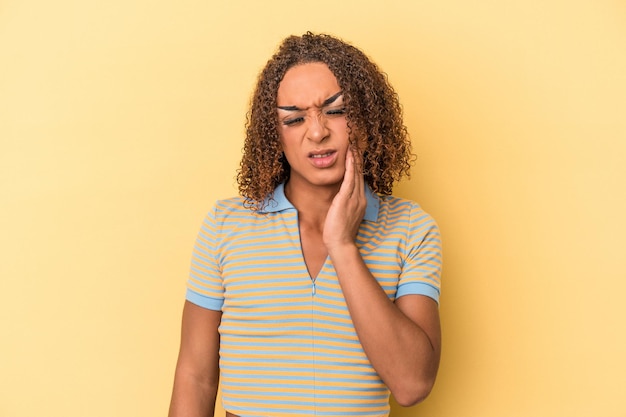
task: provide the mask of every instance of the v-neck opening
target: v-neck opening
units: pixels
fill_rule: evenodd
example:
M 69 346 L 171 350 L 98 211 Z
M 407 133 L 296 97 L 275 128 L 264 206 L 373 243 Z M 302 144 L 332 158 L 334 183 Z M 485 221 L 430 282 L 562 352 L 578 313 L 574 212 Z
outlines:
M 306 274 L 312 283 L 315 283 L 326 266 L 329 263 L 330 259 L 328 252 L 324 257 L 324 259 L 320 266 L 320 267 L 315 276 L 312 275 L 309 269 L 306 258 L 302 241 L 302 236 L 299 219 L 299 214 L 297 210 L 295 210 L 296 225 L 295 230 L 297 242 L 298 242 L 301 261 L 301 264 Z
M 302 262 L 306 271 L 308 276 L 312 283 L 315 283 L 326 266 L 326 265 L 329 261 L 329 256 L 327 255 L 322 264 L 315 277 L 313 277 L 309 271 L 308 265 L 307 265 L 305 257 L 301 246 L 301 250 Z

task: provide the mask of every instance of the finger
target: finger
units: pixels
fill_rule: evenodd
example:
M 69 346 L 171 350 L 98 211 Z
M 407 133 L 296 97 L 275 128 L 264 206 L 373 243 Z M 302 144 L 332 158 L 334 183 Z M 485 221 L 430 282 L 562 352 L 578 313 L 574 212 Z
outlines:
M 353 146 L 352 151 L 352 156 L 354 168 L 355 183 L 354 187 L 357 192 L 357 196 L 360 198 L 364 198 L 364 182 L 363 165 L 362 156 L 357 148 Z
M 355 184 L 355 170 L 354 155 L 349 148 L 346 153 L 345 166 L 345 172 L 343 181 L 340 190 L 344 190 L 348 196 L 351 196 L 354 190 Z

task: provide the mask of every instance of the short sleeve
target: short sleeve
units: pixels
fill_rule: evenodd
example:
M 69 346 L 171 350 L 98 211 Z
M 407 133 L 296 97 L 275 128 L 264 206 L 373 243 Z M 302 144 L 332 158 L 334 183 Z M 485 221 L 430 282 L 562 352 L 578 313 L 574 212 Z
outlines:
M 442 254 L 442 248 L 440 231 L 434 219 L 416 204 L 411 207 L 409 226 L 407 232 L 407 244 L 405 248 L 405 258 L 396 294 L 396 298 L 406 295 L 422 295 L 427 296 L 439 302 L 441 282 Z
M 218 234 L 216 216 L 216 209 L 215 207 L 206 215 L 199 232 L 193 249 L 189 277 L 187 283 L 186 299 L 192 303 L 211 310 L 221 310 L 224 302 L 224 293 L 217 251 L 217 238 Z

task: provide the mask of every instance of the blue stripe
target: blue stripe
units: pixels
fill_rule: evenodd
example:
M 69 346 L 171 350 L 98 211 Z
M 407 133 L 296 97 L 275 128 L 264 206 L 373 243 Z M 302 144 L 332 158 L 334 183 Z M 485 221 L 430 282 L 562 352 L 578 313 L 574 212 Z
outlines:
M 386 399 L 388 396 L 386 393 L 382 394 L 380 388 L 378 387 L 365 386 L 349 387 L 348 386 L 339 388 L 342 392 L 351 391 L 357 392 L 361 392 L 369 398 L 375 399 L 376 398 Z M 284 384 L 280 384 L 268 382 L 265 383 L 260 381 L 252 382 L 249 383 L 245 382 L 233 381 L 228 384 L 234 387 L 267 388 L 273 388 L 279 385 L 284 388 Z M 239 392 L 235 390 L 226 391 L 222 390 L 225 392 Z M 286 387 L 296 386 L 296 384 L 291 384 Z M 355 394 L 355 398 L 359 396 Z M 300 395 L 305 395 L 303 394 L 297 394 Z

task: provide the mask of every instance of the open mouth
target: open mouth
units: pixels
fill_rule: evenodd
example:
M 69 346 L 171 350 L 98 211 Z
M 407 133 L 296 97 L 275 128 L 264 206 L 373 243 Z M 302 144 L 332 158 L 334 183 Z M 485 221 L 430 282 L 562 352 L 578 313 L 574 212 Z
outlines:
M 309 153 L 309 159 L 314 166 L 318 168 L 327 168 L 333 166 L 336 161 L 337 157 L 337 150 L 319 150 Z
M 316 154 L 310 154 L 310 157 L 313 158 L 324 158 L 332 155 L 335 152 L 326 152 L 328 153 Z

